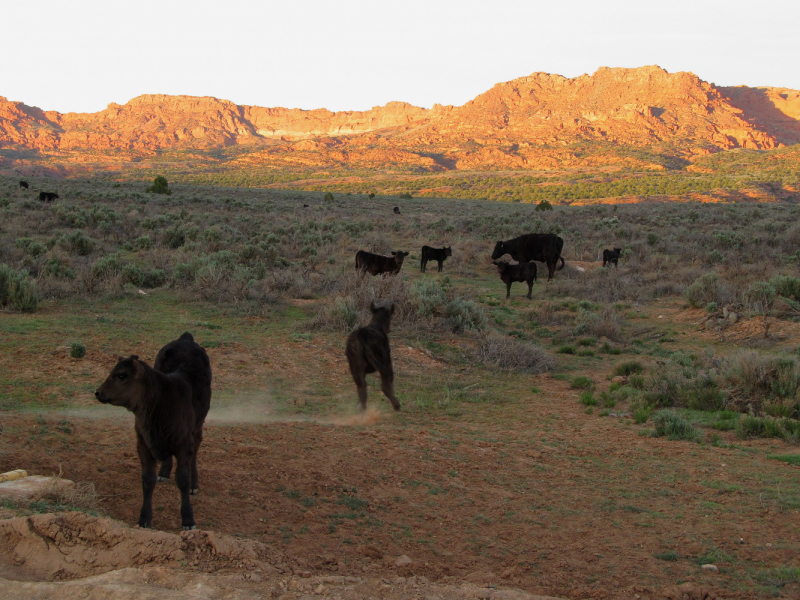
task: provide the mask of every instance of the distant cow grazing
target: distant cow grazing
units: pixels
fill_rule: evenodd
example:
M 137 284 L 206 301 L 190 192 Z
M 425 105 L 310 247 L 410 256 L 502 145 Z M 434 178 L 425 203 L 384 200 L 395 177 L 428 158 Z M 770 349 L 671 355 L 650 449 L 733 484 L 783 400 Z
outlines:
M 21 180 L 19 182 L 19 186 L 20 188 L 29 189 L 29 185 L 27 181 Z
M 394 214 L 396 214 L 400 215 L 401 213 L 399 207 L 395 206 L 393 209 Z
M 612 263 L 618 268 L 618 260 L 620 256 L 622 250 L 619 248 L 614 248 L 613 250 L 603 249 L 603 267 L 610 267 Z
M 511 286 L 513 282 L 526 282 L 528 285 L 528 291 L 527 298 L 531 300 L 533 282 L 537 279 L 537 268 L 535 262 L 527 262 L 514 265 L 504 262 L 495 262 L 502 280 L 507 286 L 507 298 L 510 297 Z
M 555 234 L 526 234 L 508 241 L 498 241 L 491 256 L 493 261 L 508 253 L 513 259 L 520 263 L 532 261 L 545 262 L 548 268 L 548 283 L 551 282 L 558 262 L 561 261 L 561 265 L 558 270 L 563 269 L 565 262 L 561 254 L 563 247 L 563 239 Z
M 438 263 L 438 271 L 442 272 L 443 263 L 447 257 L 452 255 L 451 247 L 444 247 L 440 249 L 427 246 L 422 246 L 421 255 L 421 265 L 420 263 L 421 272 L 425 272 L 427 263 L 430 260 L 436 260 Z
M 378 307 L 373 300 L 370 307 L 372 314 L 372 322 L 368 325 L 352 332 L 347 339 L 346 353 L 351 373 L 357 387 L 360 411 L 366 410 L 367 395 L 366 374 L 376 372 L 380 374 L 382 385 L 382 391 L 391 402 L 393 407 L 396 411 L 400 411 L 400 404 L 393 390 L 393 373 L 388 336 L 391 318 L 394 312 L 394 306 L 384 307 Z
M 50 202 L 60 198 L 57 193 L 49 192 L 45 192 L 41 191 L 38 198 L 42 202 Z
M 361 250 L 357 252 L 355 262 L 357 271 L 369 272 L 373 276 L 385 273 L 398 274 L 401 268 L 405 258 L 409 253 L 401 251 L 395 251 L 391 252 L 392 256 L 388 257 Z
M 101 403 L 124 407 L 134 413 L 138 453 L 142 468 L 143 501 L 138 522 L 139 527 L 150 527 L 152 522 L 152 496 L 157 481 L 169 479 L 173 456 L 177 459 L 176 482 L 181 494 L 181 518 L 183 529 L 188 530 L 197 528 L 189 496 L 199 492 L 196 457 L 202 438 L 203 423 L 209 409 L 211 396 L 211 366 L 205 350 L 195 342 L 189 332 L 165 346 L 158 353 L 154 369 L 134 355 L 127 358 L 121 357 L 106 380 L 94 394 Z M 163 464 L 157 477 L 156 469 L 159 461 Z

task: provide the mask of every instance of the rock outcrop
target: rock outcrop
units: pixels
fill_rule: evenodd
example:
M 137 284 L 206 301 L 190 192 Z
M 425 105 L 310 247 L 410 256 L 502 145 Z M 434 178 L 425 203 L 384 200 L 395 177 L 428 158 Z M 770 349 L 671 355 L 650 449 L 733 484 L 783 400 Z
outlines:
M 497 168 L 508 169 L 550 168 L 568 162 L 596 160 L 597 148 L 667 148 L 675 155 L 687 158 L 735 148 L 770 149 L 800 142 L 800 92 L 781 88 L 717 87 L 688 72 L 669 73 L 655 65 L 633 69 L 601 68 L 595 74 L 572 78 L 540 73 L 499 84 L 460 107 L 435 105 L 431 110 L 396 101 L 367 111 L 308 110 L 246 106 L 210 97 L 142 95 L 124 105 L 112 104 L 98 113 L 62 113 L 42 110 L 0 97 L 0 147 L 38 151 L 42 157 L 57 157 L 56 163 L 117 162 L 166 150 L 195 149 L 202 157 L 207 150 L 241 145 L 238 162 L 294 168 L 345 165 L 368 168 L 398 165 L 428 170 Z M 569 148 L 580 147 L 578 155 Z

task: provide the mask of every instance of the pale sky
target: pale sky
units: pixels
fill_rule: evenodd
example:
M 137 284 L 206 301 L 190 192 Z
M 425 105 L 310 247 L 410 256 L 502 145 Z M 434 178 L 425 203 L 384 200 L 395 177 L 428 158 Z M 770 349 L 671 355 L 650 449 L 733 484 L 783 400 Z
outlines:
M 547 1 L 473 0 L 261 0 L 135 0 L 0 0 L 0 95 L 47 110 L 93 112 L 146 93 L 206 95 L 252 105 L 309 109 L 363 110 L 397 100 L 428 108 L 435 103 L 461 105 L 498 83 L 540 71 L 575 77 L 603 66 L 632 67 L 656 64 L 671 72 L 690 71 L 715 84 L 800 88 L 800 0 L 669 0 L 551 0 Z

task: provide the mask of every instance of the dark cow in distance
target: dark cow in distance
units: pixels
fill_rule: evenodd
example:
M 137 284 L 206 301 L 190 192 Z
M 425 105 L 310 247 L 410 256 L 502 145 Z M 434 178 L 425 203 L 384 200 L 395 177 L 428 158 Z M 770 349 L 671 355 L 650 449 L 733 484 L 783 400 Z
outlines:
M 436 260 L 438 263 L 438 272 L 442 272 L 443 264 L 447 257 L 452 255 L 451 247 L 444 247 L 440 249 L 434 248 L 426 245 L 421 248 L 421 262 L 420 266 L 421 272 L 425 272 L 427 263 L 430 260 Z
M 548 268 L 548 283 L 551 282 L 559 260 L 561 264 L 558 270 L 564 269 L 565 262 L 561 254 L 563 247 L 563 239 L 555 234 L 526 234 L 508 241 L 498 241 L 491 256 L 493 261 L 508 253 L 514 260 L 520 263 L 533 261 L 544 262 Z
M 401 213 L 399 207 L 395 206 L 393 209 L 394 214 L 400 215 Z
M 138 522 L 139 527 L 150 527 L 152 523 L 152 496 L 157 481 L 169 479 L 173 455 L 177 462 L 175 477 L 181 496 L 181 522 L 185 530 L 195 529 L 196 525 L 189 496 L 198 493 L 199 488 L 196 463 L 196 456 L 202 437 L 203 422 L 209 410 L 211 395 L 211 367 L 205 350 L 195 342 L 191 334 L 187 332 L 178 339 L 164 346 L 158 353 L 155 364 L 158 368 L 151 367 L 134 355 L 127 358 L 121 357 L 106 380 L 94 394 L 101 403 L 124 407 L 134 413 L 138 452 L 142 469 L 143 501 Z M 159 460 L 162 464 L 158 477 L 156 470 Z
M 390 257 L 375 254 L 361 250 L 357 252 L 355 261 L 356 269 L 363 272 L 368 272 L 373 276 L 385 273 L 398 274 L 401 268 L 405 258 L 409 253 L 401 251 L 392 251 Z
M 370 307 L 372 314 L 372 320 L 370 324 L 354 331 L 349 335 L 346 346 L 346 353 L 351 373 L 357 387 L 360 411 L 366 410 L 367 395 L 366 374 L 376 372 L 380 374 L 383 392 L 391 402 L 394 410 L 400 411 L 400 403 L 394 393 L 393 384 L 393 373 L 388 336 L 390 329 L 391 318 L 394 312 L 394 306 L 384 307 L 378 307 L 373 300 Z
M 514 265 L 504 262 L 495 262 L 502 280 L 507 286 L 507 300 L 510 296 L 511 286 L 513 282 L 526 282 L 528 285 L 528 291 L 527 298 L 531 300 L 533 282 L 537 279 L 537 268 L 535 262 L 527 262 Z
M 603 267 L 610 267 L 613 262 L 615 268 L 618 267 L 618 260 L 620 256 L 622 250 L 619 248 L 614 248 L 613 250 L 603 249 Z
M 19 186 L 20 188 L 29 189 L 29 184 L 27 181 L 21 180 L 19 182 Z
M 52 192 L 47 192 L 41 191 L 38 198 L 42 202 L 50 202 L 59 199 L 59 194 Z

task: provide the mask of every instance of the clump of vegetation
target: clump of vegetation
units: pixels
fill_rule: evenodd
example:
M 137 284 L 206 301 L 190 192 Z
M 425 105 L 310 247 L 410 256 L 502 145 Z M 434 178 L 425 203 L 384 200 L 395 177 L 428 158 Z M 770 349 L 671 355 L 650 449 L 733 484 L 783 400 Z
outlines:
M 160 175 L 155 177 L 153 184 L 147 188 L 146 192 L 157 194 L 171 195 L 173 191 L 169 188 L 167 179 L 164 176 Z
M 613 373 L 616 376 L 622 376 L 626 377 L 632 375 L 640 375 L 644 370 L 643 365 L 637 361 L 631 361 L 629 362 L 621 363 L 615 366 Z
M 478 347 L 477 356 L 479 361 L 494 368 L 536 374 L 552 370 L 555 365 L 553 358 L 545 350 L 538 346 L 494 333 L 490 333 L 481 339 Z
M 681 440 L 696 441 L 700 439 L 700 433 L 692 424 L 673 411 L 662 411 L 653 416 L 654 434 L 655 437 L 662 437 L 666 436 L 669 440 Z
M 86 354 L 86 346 L 80 342 L 71 342 L 70 349 L 70 357 L 77 359 L 83 358 Z
M 4 263 L 0 267 L 0 306 L 6 307 L 12 310 L 23 312 L 32 312 L 36 310 L 38 306 L 38 298 L 34 281 L 30 278 L 27 271 L 23 269 L 19 271 L 14 270 Z

